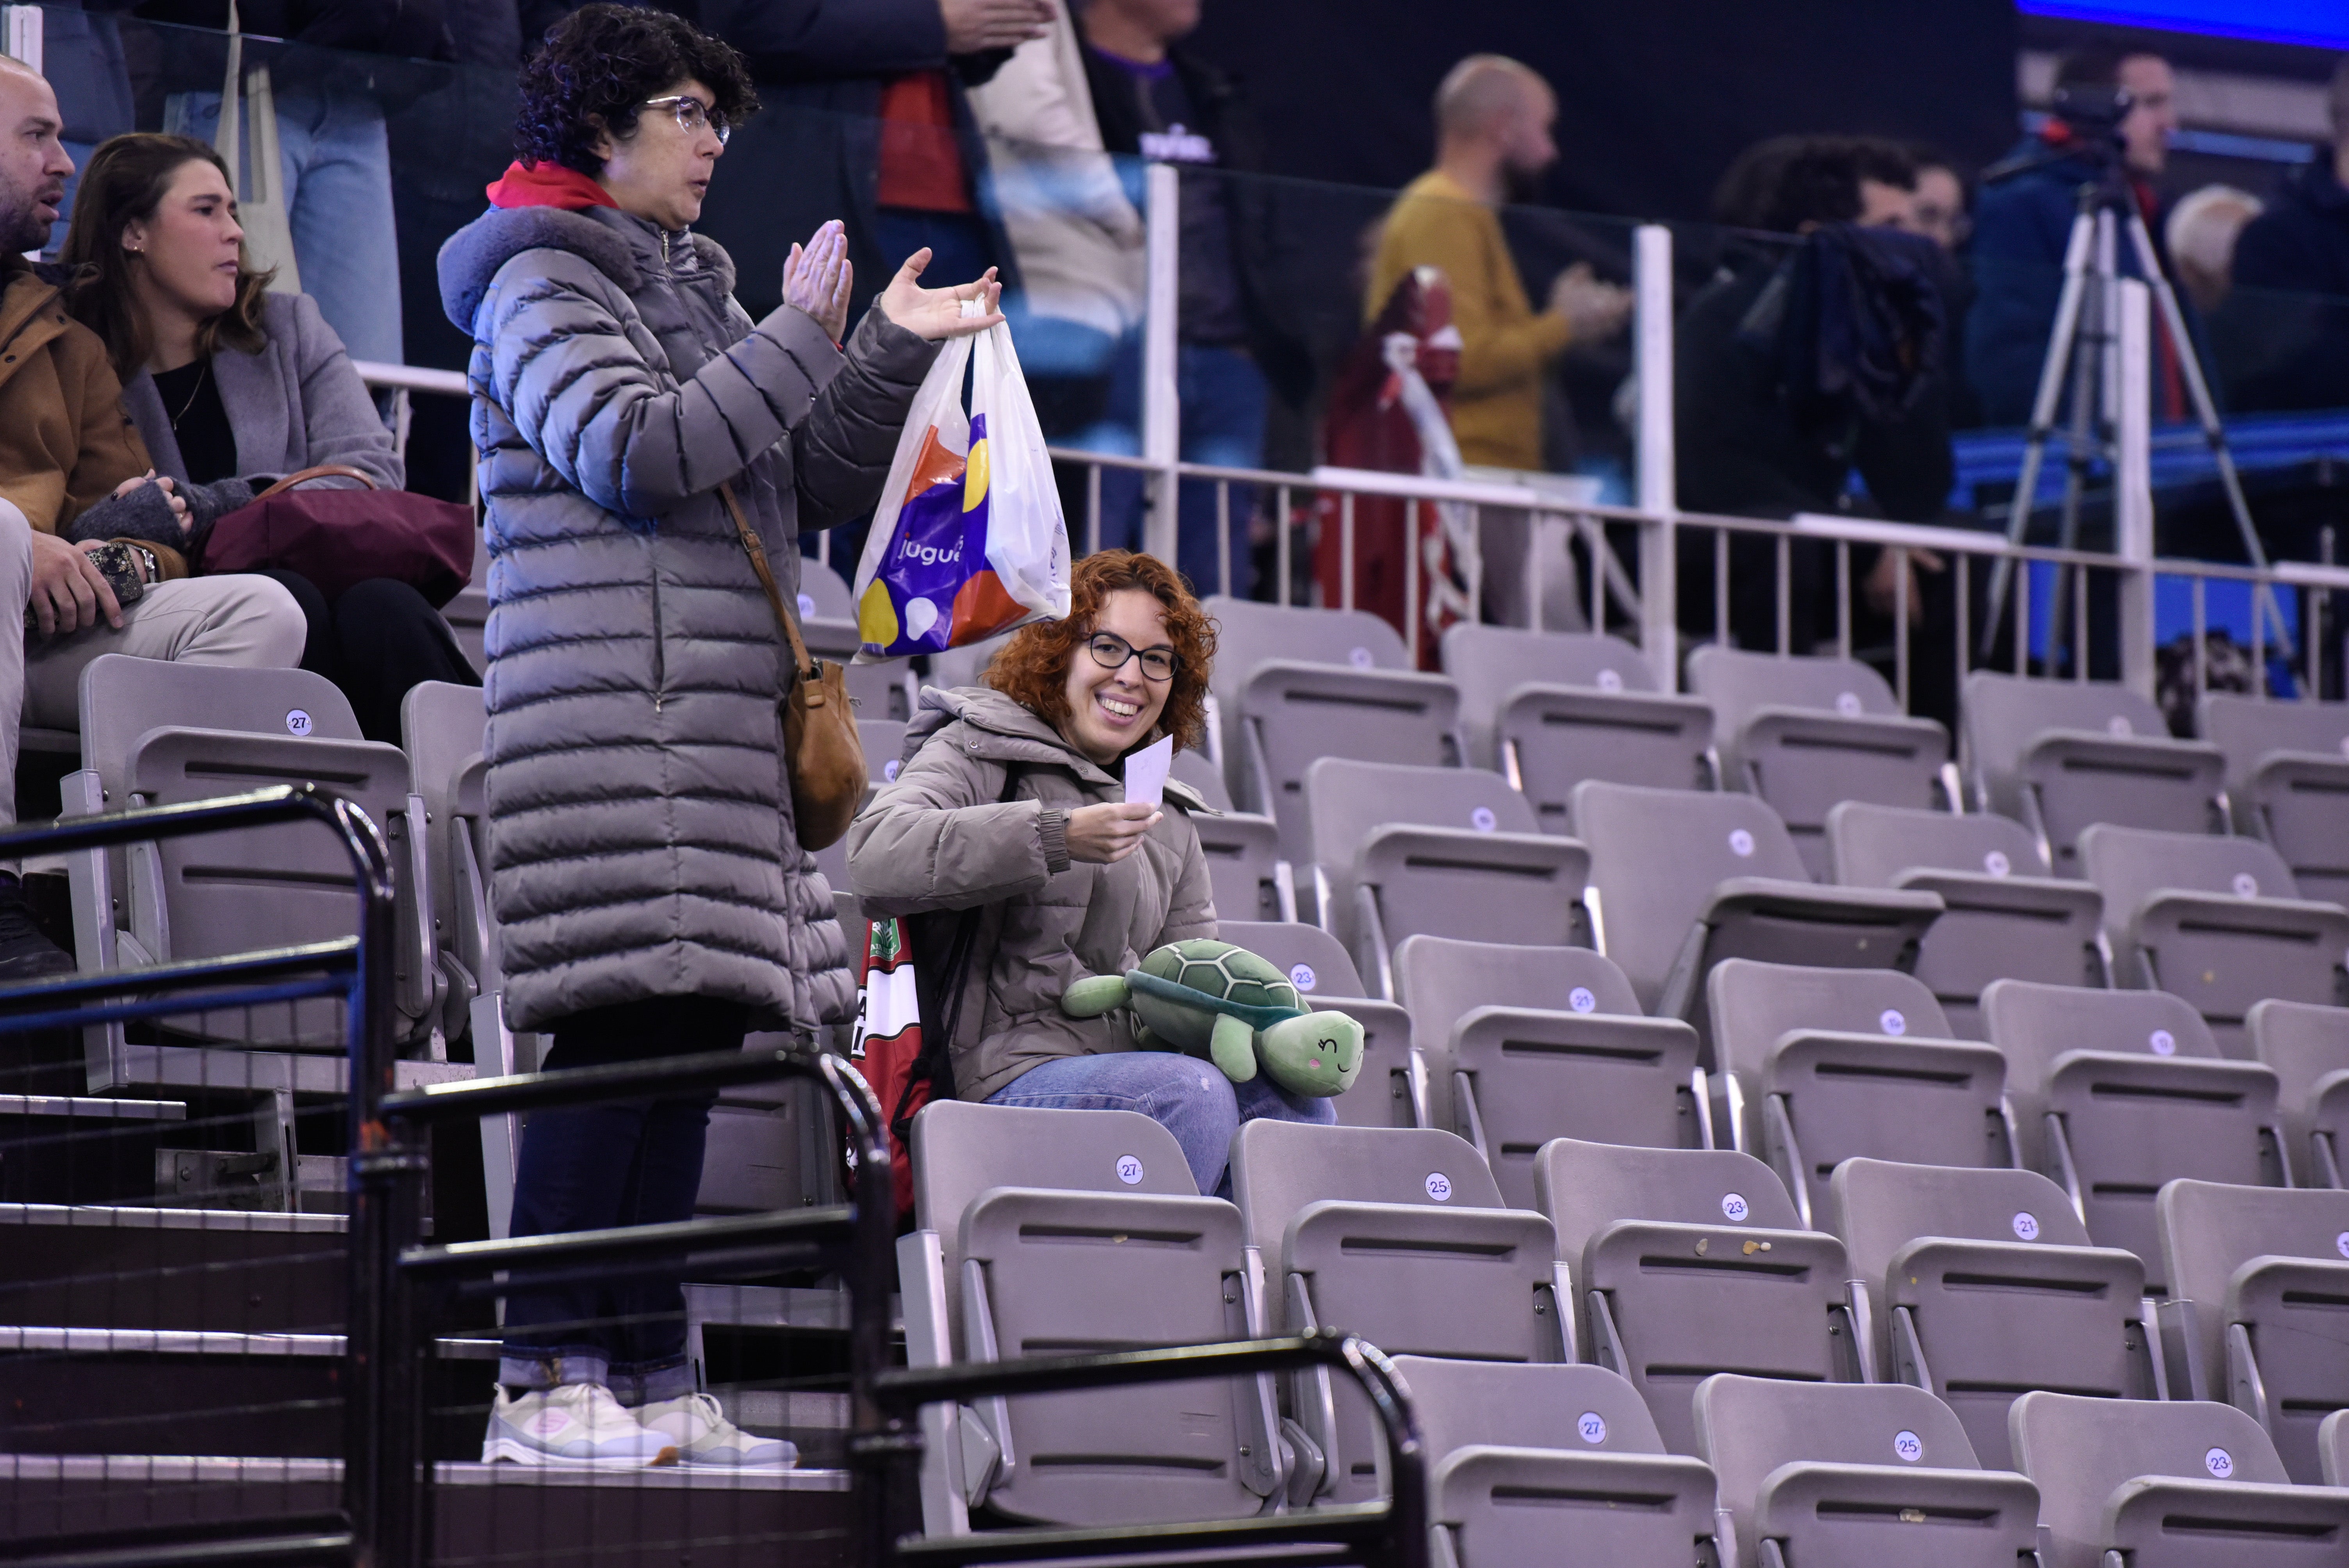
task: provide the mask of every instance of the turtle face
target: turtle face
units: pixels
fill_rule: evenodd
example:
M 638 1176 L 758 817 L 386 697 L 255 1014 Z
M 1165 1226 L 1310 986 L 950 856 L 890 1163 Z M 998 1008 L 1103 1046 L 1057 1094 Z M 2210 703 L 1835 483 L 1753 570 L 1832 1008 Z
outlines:
M 1294 1094 L 1318 1098 L 1334 1096 L 1351 1087 L 1359 1076 L 1363 1057 L 1363 1033 L 1359 1022 L 1340 1012 L 1309 1012 L 1284 1021 L 1260 1033 L 1257 1050 L 1268 1072 L 1278 1085 Z

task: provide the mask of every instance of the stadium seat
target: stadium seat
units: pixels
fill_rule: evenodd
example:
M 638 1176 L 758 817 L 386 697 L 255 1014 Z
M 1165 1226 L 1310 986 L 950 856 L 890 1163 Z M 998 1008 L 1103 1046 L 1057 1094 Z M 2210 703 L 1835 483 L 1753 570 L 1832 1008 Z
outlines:
M 2033 679 L 1975 670 L 1965 677 L 1962 698 L 1962 767 L 1977 809 L 2010 816 L 2032 830 L 2055 875 L 2080 876 L 2076 840 L 2083 830 L 2099 821 L 2180 832 L 2208 832 L 2217 820 L 2224 763 L 2216 746 L 2172 738 L 2152 702 L 2120 685 Z
M 2222 752 L 2228 799 L 2237 830 L 2260 838 L 2276 849 L 2290 867 L 2302 896 L 2349 904 L 2349 704 L 2268 701 L 2250 696 L 2211 693 L 2199 700 L 2199 734 Z
M 2294 1185 L 2335 1188 L 2345 1187 L 2344 1133 L 2349 1127 L 2349 1009 L 2276 1000 L 2256 1004 L 2246 1019 L 2253 1057 L 2277 1072 L 2280 1088 L 2280 1112 L 2288 1145 Z
M 1643 655 L 1618 638 L 1601 634 L 1538 632 L 1462 623 L 1446 629 L 1441 643 L 1444 672 L 1459 685 L 1469 765 L 1497 769 L 1526 794 L 1544 831 L 1570 832 L 1569 802 L 1573 788 L 1586 778 L 1675 789 L 1713 788 L 1712 708 L 1699 698 L 1659 693 Z
M 1843 885 L 1899 888 L 1936 893 L 1946 909 L 1922 938 L 1914 973 L 1933 993 L 1958 1037 L 1982 1038 L 1979 993 L 1996 978 L 2019 978 L 2051 984 L 2104 985 L 2107 979 L 2100 940 L 2103 900 L 2095 886 L 2051 876 L 2030 833 L 2012 819 L 1983 813 L 1960 814 L 1881 806 L 1855 800 L 1839 804 L 1827 814 L 1827 840 L 1835 880 Z
M 1273 817 L 1279 825 L 1284 856 L 1296 865 L 1311 860 L 1310 838 L 1299 806 L 1309 765 L 1323 757 L 1431 767 L 1461 765 L 1458 689 L 1446 678 L 1413 670 L 1402 639 L 1385 621 L 1367 612 L 1290 608 L 1211 595 L 1204 605 L 1220 625 L 1213 684 L 1225 732 L 1222 758 L 1236 802 Z
M 1620 1373 L 1640 1389 L 1671 1452 L 1696 1452 L 1690 1397 L 1702 1377 L 1723 1371 L 1807 1381 L 1857 1380 L 1864 1374 L 1847 1303 L 1847 1263 L 1837 1238 L 1803 1228 L 1790 1198 L 1765 1165 L 1734 1150 L 1649 1150 L 1560 1139 L 1545 1146 L 1536 1161 L 1537 1202 L 1555 1226 L 1561 1285 L 1576 1301 L 1578 1358 Z
M 868 784 L 860 810 L 885 786 L 895 781 L 901 765 L 907 725 L 895 720 L 858 717 L 857 729 L 866 766 Z M 814 853 L 816 863 L 830 887 L 836 890 L 850 886 L 845 836 Z
M 1568 1359 L 1559 1331 L 1549 1223 L 1537 1213 L 1506 1209 L 1484 1161 L 1462 1140 L 1436 1130 L 1334 1128 L 1259 1119 L 1243 1123 L 1232 1142 L 1234 1195 L 1267 1281 L 1263 1297 L 1276 1306 L 1268 1326 L 1287 1333 L 1331 1326 L 1366 1336 L 1390 1353 L 1505 1362 L 1555 1362 Z M 1290 1501 L 1367 1501 L 1377 1495 L 1380 1443 L 1366 1398 L 1318 1368 L 1293 1378 L 1291 1408 L 1300 1434 Z
M 1956 1416 L 1928 1391 L 1901 1385 L 1817 1385 L 1719 1374 L 1702 1382 L 1693 1398 L 1699 1452 L 1715 1470 L 1719 1486 L 1719 1537 L 1733 1538 L 1734 1562 L 1772 1568 L 1897 1563 L 1921 1568 L 2006 1568 L 2031 1558 L 2036 1545 L 2040 1496 L 2031 1481 L 2009 1470 L 1983 1469 Z M 1733 1560 L 1723 1539 L 1723 1562 Z
M 2164 1295 L 2154 1200 L 2163 1183 L 2178 1178 L 2254 1185 L 2284 1183 L 2275 1074 L 2261 1064 L 2223 1060 L 2206 1025 L 2188 1004 L 2163 992 L 2094 990 L 2002 980 L 1985 990 L 1982 1006 L 1992 1038 L 2007 1059 L 2007 1091 L 2023 1167 L 2040 1171 L 2064 1188 L 2096 1244 L 2130 1250 L 2147 1264 L 2148 1290 Z
M 2291 873 L 2274 850 L 2254 839 L 2161 832 L 2097 824 L 2080 836 L 2082 870 L 2104 896 L 2106 932 L 2120 984 L 2169 991 L 2185 998 L 2202 1014 L 2225 1054 L 2240 1059 L 2251 1055 L 2242 1023 L 2251 1007 L 2265 997 L 2327 1005 L 2342 999 L 2344 954 L 2349 952 L 2349 909 L 2299 898 Z
M 401 705 L 403 747 L 410 765 L 410 792 L 423 802 L 427 876 L 434 927 L 432 953 L 443 974 L 442 1004 L 437 1025 L 447 1039 L 459 1038 L 469 1030 L 471 1003 L 481 993 L 482 924 L 487 921 L 486 892 L 472 832 L 478 811 L 469 813 L 460 807 L 460 782 L 483 752 L 486 713 L 481 687 L 427 681 L 410 688 Z
M 1855 659 L 1782 656 L 1716 645 L 1699 647 L 1687 660 L 1690 688 L 1713 706 L 1723 786 L 1754 794 L 1769 803 L 1785 824 L 1813 877 L 1824 880 L 1830 874 L 1825 836 L 1827 812 L 1841 800 L 1922 809 L 1951 797 L 1943 774 L 1950 757 L 1949 736 L 1937 722 L 1906 716 L 1892 690 L 1876 671 Z
M 2319 1455 L 2325 1486 L 2338 1488 L 2349 1485 L 2349 1411 L 2335 1410 L 2320 1423 L 2318 1433 Z
M 902 722 L 911 719 L 917 685 L 909 659 L 896 658 L 862 665 L 853 662 L 863 642 L 849 586 L 838 573 L 811 558 L 802 560 L 798 605 L 802 638 L 812 655 L 843 665 L 849 693 L 860 720 L 883 719 Z
M 2189 1397 L 2221 1399 L 2251 1415 L 2268 1433 L 2295 1482 L 2316 1484 L 2322 1480 L 2317 1428 L 2331 1411 L 2349 1406 L 2349 1191 L 2228 1186 L 2193 1180 L 2166 1183 L 2156 1202 L 2170 1297 L 2163 1309 L 2164 1323 L 2189 1360 L 2185 1376 L 2172 1378 Z
M 1629 983 L 1613 963 L 1588 949 L 1507 945 L 1419 935 L 1402 943 L 1396 953 L 1397 985 L 1409 1013 L 1432 1122 L 1469 1140 L 1485 1158 L 1510 1207 L 1535 1207 L 1534 1159 L 1543 1144 L 1560 1137 L 1661 1147 L 1703 1148 L 1712 1142 L 1692 1028 L 1680 1021 L 1642 1016 Z
M 1298 913 L 1291 865 L 1281 857 L 1278 827 L 1268 816 L 1236 811 L 1221 773 L 1203 752 L 1186 749 L 1174 753 L 1169 777 L 1196 790 L 1214 814 L 1194 813 L 1192 820 L 1213 879 L 1215 903 L 1220 919 L 1248 921 L 1295 921 Z
M 1806 967 L 1728 959 L 1714 967 L 1707 983 L 1716 1061 L 1715 1091 L 1735 1148 L 1763 1158 L 1785 1183 L 1806 1229 L 1820 1216 L 1828 1175 L 1846 1159 L 1857 1157 L 1972 1168 L 2013 1166 L 2013 1157 L 2002 1107 L 2006 1066 L 1994 1046 L 1951 1038 L 1940 1007 L 1921 982 L 1896 971 Z
M 1911 1384 L 1936 1394 L 1960 1417 L 1977 1457 L 1992 1468 L 2012 1468 L 2008 1412 L 2014 1396 L 2036 1387 L 2116 1398 L 2159 1398 L 2168 1391 L 2156 1363 L 2157 1335 L 2146 1320 L 2143 1264 L 2128 1252 L 2094 1246 L 2064 1191 L 2035 1171 L 1967 1170 L 1854 1158 L 1837 1168 L 1828 1185 L 1827 1227 L 1844 1241 L 1850 1260 L 1854 1320 L 1871 1344 L 1877 1378 Z
M 1924 892 L 1820 886 L 1812 882 L 1784 826 L 1766 804 L 1750 796 L 1669 791 L 1587 780 L 1575 789 L 1573 815 L 1591 849 L 1590 907 L 1597 946 L 1623 970 L 1650 1013 L 1688 1020 L 1701 1035 L 1700 1065 L 1713 1068 L 1703 977 L 1723 957 L 1744 956 L 1769 962 L 1868 968 L 1912 965 L 1918 944 L 1943 908 L 1939 895 Z
M 1410 1389 L 1430 1469 L 1433 1562 L 1450 1568 L 1517 1568 L 1533 1563 L 1584 1568 L 1695 1561 L 1712 1533 L 1715 1482 L 1709 1468 L 1695 1460 L 1668 1454 L 1637 1391 L 1614 1373 L 1591 1366 L 1495 1363 L 1400 1356 L 1395 1364 Z
M 921 1367 L 1092 1349 L 1219 1342 L 1248 1336 L 1253 1303 L 1238 1212 L 1224 1201 L 1198 1196 L 1181 1150 L 1168 1130 L 1139 1113 L 995 1107 L 948 1100 L 925 1106 L 912 1124 L 916 1229 L 898 1244 L 909 1365 Z M 971 1508 L 1027 1521 L 1076 1525 L 1252 1516 L 1278 1488 L 1281 1472 L 1268 1440 L 1274 1421 L 1269 1378 L 1164 1384 L 926 1408 L 922 1489 L 929 1533 L 961 1533 Z
M 1583 900 L 1590 857 L 1580 841 L 1539 833 L 1525 799 L 1496 774 L 1485 769 L 1406 767 L 1329 758 L 1316 761 L 1307 772 L 1303 799 L 1319 924 L 1346 943 L 1362 976 L 1382 998 L 1395 998 L 1391 956 L 1395 944 L 1420 933 L 1506 943 L 1565 945 L 1588 942 Z
M 926 680 L 918 683 L 945 689 L 982 686 L 986 670 L 1011 634 L 1005 634 L 978 643 L 948 648 L 929 656 L 930 673 Z
M 2340 1563 L 2349 1553 L 2349 1491 L 2293 1485 L 2267 1436 L 2251 1418 L 2224 1404 L 2200 1401 L 2138 1402 L 2035 1390 L 2016 1399 L 2010 1420 L 2018 1466 L 2039 1487 L 2044 1568 L 2308 1568 Z
M 1308 1006 L 1344 1012 L 1364 1026 L 1364 1062 L 1353 1087 L 1334 1099 L 1340 1125 L 1376 1127 L 1419 1126 L 1413 1080 L 1411 1017 L 1399 1004 L 1364 996 L 1359 974 L 1337 939 L 1318 927 L 1295 922 L 1257 923 L 1219 920 L 1219 937 L 1256 953 L 1289 975 Z

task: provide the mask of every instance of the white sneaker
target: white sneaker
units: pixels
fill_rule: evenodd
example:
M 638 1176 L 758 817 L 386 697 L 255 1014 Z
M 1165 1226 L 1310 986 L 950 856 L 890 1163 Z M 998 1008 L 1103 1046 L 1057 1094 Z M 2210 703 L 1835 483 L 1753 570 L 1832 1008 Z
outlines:
M 635 1412 L 645 1431 L 674 1445 L 682 1461 L 688 1464 L 751 1468 L 789 1468 L 797 1464 L 797 1447 L 789 1441 L 746 1433 L 727 1419 L 718 1398 L 707 1393 L 697 1392 L 645 1406 Z
M 482 1462 L 510 1461 L 528 1465 L 577 1464 L 597 1468 L 631 1469 L 676 1461 L 677 1454 L 668 1436 L 646 1429 L 603 1384 L 570 1384 L 514 1397 L 502 1385 L 496 1390 L 483 1447 Z

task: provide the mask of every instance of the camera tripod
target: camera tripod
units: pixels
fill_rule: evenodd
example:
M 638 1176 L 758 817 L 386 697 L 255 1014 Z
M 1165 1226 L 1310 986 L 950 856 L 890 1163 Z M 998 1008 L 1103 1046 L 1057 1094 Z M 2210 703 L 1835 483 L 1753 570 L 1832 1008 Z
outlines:
M 2121 171 L 2117 148 L 2102 149 L 2105 170 L 2096 180 L 2083 184 L 2066 246 L 2062 290 L 2037 387 L 2018 482 L 2009 511 L 2006 537 L 2010 545 L 2023 544 L 2069 367 L 2072 411 L 2058 544 L 2066 551 L 2076 549 L 2081 500 L 2094 459 L 2113 455 L 2119 396 L 2117 248 L 2122 232 L 2156 301 L 2162 325 L 2175 346 L 2185 387 L 2251 564 L 2264 573 L 2270 565 L 2174 288 L 2160 267 L 2148 231 Z M 2002 554 L 1995 563 L 1989 589 L 1989 618 L 1980 645 L 1986 650 L 1995 645 L 2002 622 L 2015 558 Z M 2265 583 L 2254 586 L 2254 614 L 2269 616 L 2277 647 L 2292 645 L 2272 595 Z M 2060 642 L 2066 596 L 2058 589 L 2052 604 L 2050 654 Z M 2077 657 L 2086 657 L 2084 627 Z

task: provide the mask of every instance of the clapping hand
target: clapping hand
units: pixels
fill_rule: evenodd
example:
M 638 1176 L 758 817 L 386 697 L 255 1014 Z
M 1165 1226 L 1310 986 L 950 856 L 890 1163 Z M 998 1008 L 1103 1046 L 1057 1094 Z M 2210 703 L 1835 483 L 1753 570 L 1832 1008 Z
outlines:
M 887 320 L 927 340 L 973 335 L 1005 320 L 999 308 L 1000 290 L 996 270 L 990 267 L 977 282 L 946 288 L 924 289 L 917 282 L 933 256 L 926 246 L 908 258 L 875 303 Z M 964 315 L 961 310 L 966 300 L 980 300 L 985 307 L 978 315 Z
M 784 301 L 814 319 L 836 343 L 844 338 L 854 269 L 847 258 L 844 226 L 839 220 L 826 222 L 804 246 L 794 242 L 783 268 Z

